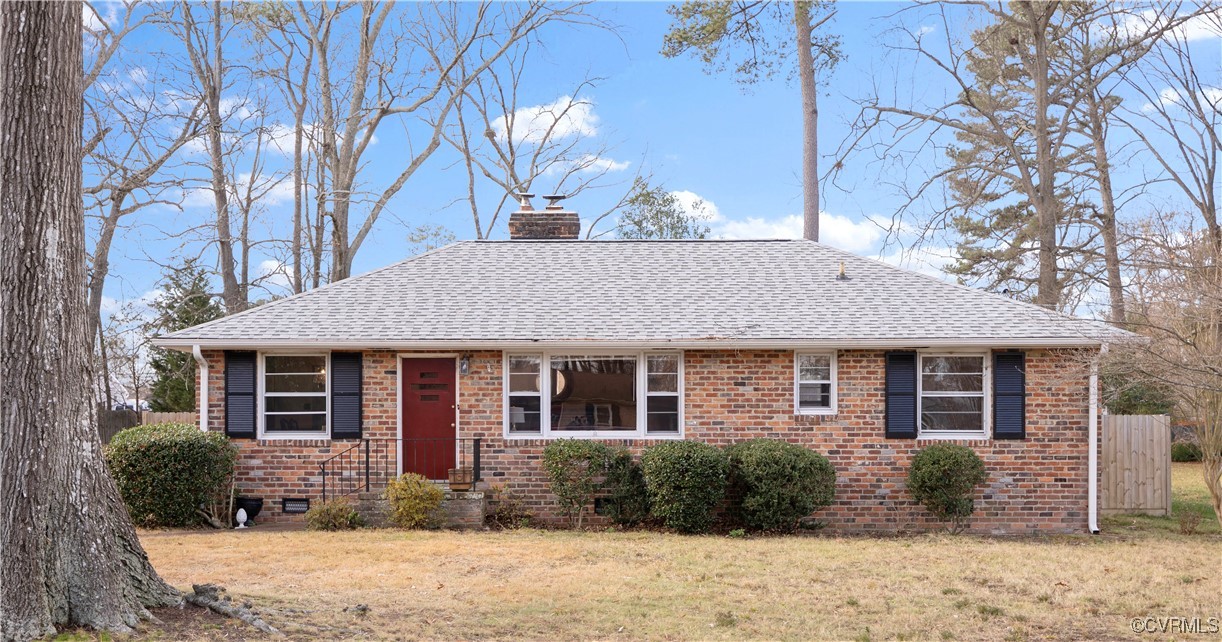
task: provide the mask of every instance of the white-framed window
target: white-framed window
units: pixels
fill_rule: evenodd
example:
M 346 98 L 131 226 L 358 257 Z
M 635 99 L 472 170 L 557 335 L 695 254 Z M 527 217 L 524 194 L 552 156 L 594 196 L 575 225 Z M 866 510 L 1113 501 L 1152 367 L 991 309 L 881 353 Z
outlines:
M 677 438 L 682 436 L 682 354 L 677 352 L 645 352 L 584 354 L 546 353 L 506 354 L 504 360 L 505 433 L 507 437 L 537 438 Z
M 988 355 L 981 353 L 920 353 L 919 359 L 918 396 L 919 438 L 985 438 L 989 427 L 990 401 L 988 393 L 991 375 Z
M 795 414 L 817 415 L 822 414 L 835 414 L 837 405 L 836 352 L 795 352 L 794 370 L 795 374 Z
M 259 381 L 260 401 L 260 432 L 262 438 L 325 438 L 329 436 L 329 354 L 270 353 L 260 355 Z

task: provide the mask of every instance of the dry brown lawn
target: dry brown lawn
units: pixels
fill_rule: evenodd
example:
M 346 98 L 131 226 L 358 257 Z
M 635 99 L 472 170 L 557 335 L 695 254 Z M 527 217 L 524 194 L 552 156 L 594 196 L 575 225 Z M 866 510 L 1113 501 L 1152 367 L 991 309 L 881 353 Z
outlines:
M 228 587 L 239 600 L 249 600 L 268 621 L 294 639 L 825 639 L 1090 640 L 1151 638 L 1130 631 L 1131 618 L 1143 616 L 1222 617 L 1222 537 L 1215 526 L 1191 536 L 1178 534 L 1172 519 L 1109 520 L 1102 536 L 1006 539 L 940 535 L 888 538 L 843 538 L 826 535 L 766 538 L 688 537 L 656 533 L 536 531 L 463 533 L 372 530 L 343 533 L 254 530 L 239 532 L 149 532 L 141 537 L 156 567 L 171 582 L 186 589 L 191 583 L 214 582 Z M 196 639 L 232 639 L 233 628 L 212 625 L 194 632 Z M 1176 478 L 1181 487 L 1192 480 L 1181 468 Z M 165 631 L 150 630 L 146 637 L 167 640 Z M 351 607 L 368 605 L 365 615 Z

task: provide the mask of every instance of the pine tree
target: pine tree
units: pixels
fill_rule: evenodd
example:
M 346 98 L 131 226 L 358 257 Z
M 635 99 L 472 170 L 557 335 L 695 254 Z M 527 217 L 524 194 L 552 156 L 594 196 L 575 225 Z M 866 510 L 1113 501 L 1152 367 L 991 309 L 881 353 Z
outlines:
M 179 268 L 167 272 L 163 280 L 163 294 L 152 304 L 158 315 L 149 328 L 154 332 L 162 334 L 179 330 L 222 317 L 223 309 L 209 289 L 208 273 L 191 258 Z M 176 412 L 189 411 L 195 409 L 195 368 L 192 356 L 183 352 L 154 348 L 150 363 L 155 375 L 149 401 L 150 409 L 155 412 Z

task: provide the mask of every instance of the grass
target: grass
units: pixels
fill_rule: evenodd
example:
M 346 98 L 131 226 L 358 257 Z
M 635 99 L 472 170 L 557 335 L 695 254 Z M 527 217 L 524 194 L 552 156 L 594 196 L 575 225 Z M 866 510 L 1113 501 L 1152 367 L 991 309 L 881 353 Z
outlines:
M 1207 534 L 1217 534 L 1222 532 L 1212 506 L 1208 489 L 1205 484 L 1200 463 L 1181 463 L 1171 463 L 1172 503 L 1172 515 L 1167 517 L 1139 515 L 1123 515 L 1104 518 L 1102 526 L 1105 530 L 1134 531 L 1156 531 L 1179 532 L 1178 514 L 1185 512 L 1194 512 L 1202 517 L 1198 527 L 1198 533 Z
M 1128 625 L 1137 616 L 1222 617 L 1217 557 L 1222 540 L 1213 521 L 1194 536 L 1180 535 L 1172 519 L 1124 519 L 1100 536 L 1001 539 L 937 534 L 903 538 L 789 537 L 689 537 L 656 533 L 538 531 L 461 533 L 372 530 L 343 533 L 255 530 L 240 532 L 142 532 L 142 540 L 154 564 L 167 580 L 181 587 L 204 581 L 222 584 L 294 639 L 760 639 L 911 640 L 1138 639 Z M 1202 499 L 1191 485 L 1192 471 L 1176 466 L 1176 501 L 1192 507 Z M 231 639 L 232 629 L 201 627 L 190 631 L 196 640 Z M 148 637 L 169 640 L 154 628 Z

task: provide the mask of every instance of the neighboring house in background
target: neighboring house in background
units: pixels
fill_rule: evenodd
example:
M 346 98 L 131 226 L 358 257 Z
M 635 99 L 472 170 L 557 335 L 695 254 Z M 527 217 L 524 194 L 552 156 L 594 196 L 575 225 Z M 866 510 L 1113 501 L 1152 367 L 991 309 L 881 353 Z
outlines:
M 578 241 L 579 217 L 555 205 L 537 211 L 527 203 L 509 219 L 511 241 L 463 241 L 350 279 L 156 339 L 156 345 L 193 352 L 201 365 L 203 427 L 228 433 L 240 448 L 238 487 L 267 501 L 263 517 L 278 520 L 305 502 L 352 491 L 408 470 L 442 480 L 451 468 L 478 467 L 482 485 L 500 483 L 525 496 L 532 512 L 556 515 L 539 460 L 549 439 L 601 439 L 640 449 L 663 439 L 692 439 L 723 445 L 754 437 L 786 439 L 827 455 L 837 470 L 836 501 L 817 516 L 835 530 L 888 531 L 943 527 L 912 501 L 904 486 L 911 456 L 927 444 L 949 440 L 972 447 L 984 460 L 990 477 L 978 495 L 972 530 L 991 533 L 1082 532 L 1095 528 L 1097 388 L 1092 355 L 1122 332 L 979 290 L 951 284 L 810 241 Z

